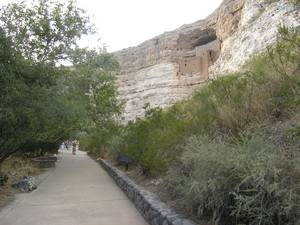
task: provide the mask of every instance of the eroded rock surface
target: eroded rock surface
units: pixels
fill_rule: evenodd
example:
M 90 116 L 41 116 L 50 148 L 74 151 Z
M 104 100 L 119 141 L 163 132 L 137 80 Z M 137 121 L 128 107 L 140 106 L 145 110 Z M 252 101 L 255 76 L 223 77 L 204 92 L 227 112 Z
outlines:
M 276 41 L 279 26 L 296 27 L 300 27 L 300 20 L 299 7 L 298 9 L 287 0 L 281 0 L 270 4 L 255 0 L 247 0 L 244 7 L 240 23 L 239 29 L 223 43 L 221 53 L 219 58 L 214 65 L 209 68 L 211 77 L 229 72 L 233 72 L 239 70 L 244 64 L 248 60 L 253 56 L 261 52 Z
M 173 31 L 166 32 L 135 47 L 131 47 L 114 53 L 121 65 L 122 71 L 118 77 L 117 82 L 120 99 L 126 101 L 123 116 L 124 123 L 144 115 L 144 106 L 149 103 L 151 107 L 159 106 L 164 107 L 171 105 L 177 101 L 188 98 L 194 90 L 209 79 L 218 74 L 235 71 L 241 67 L 252 55 L 261 52 L 269 45 L 275 41 L 279 25 L 294 27 L 299 26 L 299 10 L 287 0 L 282 0 L 271 3 L 265 3 L 261 0 L 225 0 L 217 10 L 204 20 L 200 20 L 194 23 L 183 26 Z

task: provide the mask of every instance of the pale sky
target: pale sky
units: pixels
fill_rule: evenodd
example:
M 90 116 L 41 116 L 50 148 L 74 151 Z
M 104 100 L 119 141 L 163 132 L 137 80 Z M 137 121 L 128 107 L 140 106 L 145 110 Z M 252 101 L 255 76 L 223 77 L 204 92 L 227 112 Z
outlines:
M 191 23 L 204 18 L 210 14 L 221 4 L 222 0 L 137 0 L 77 0 L 79 7 L 85 9 L 91 17 L 91 21 L 96 25 L 97 31 L 97 36 L 86 38 L 80 41 L 80 47 L 95 47 L 99 46 L 98 38 L 101 38 L 100 44 L 105 43 L 110 52 L 137 45 L 144 41 L 160 34 L 177 28 L 184 24 Z M 0 0 L 0 6 L 10 2 L 14 2 L 14 0 Z M 59 1 L 63 2 L 66 0 L 61 0 Z

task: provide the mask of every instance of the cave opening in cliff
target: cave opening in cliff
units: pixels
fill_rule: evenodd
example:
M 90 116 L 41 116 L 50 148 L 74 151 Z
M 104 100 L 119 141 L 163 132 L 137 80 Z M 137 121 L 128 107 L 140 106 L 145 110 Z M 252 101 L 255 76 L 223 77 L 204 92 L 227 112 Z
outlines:
M 194 47 L 205 45 L 214 41 L 218 39 L 217 38 L 216 31 L 213 29 L 209 29 L 202 31 L 199 35 L 199 36 L 193 40 L 193 44 L 192 48 L 196 48 Z
M 194 30 L 191 32 L 183 34 L 180 34 L 179 38 L 178 39 L 178 49 L 183 49 L 181 50 L 187 51 L 192 50 L 199 46 L 205 45 L 212 42 L 217 40 L 216 30 L 212 28 L 207 28 L 205 29 L 200 29 Z

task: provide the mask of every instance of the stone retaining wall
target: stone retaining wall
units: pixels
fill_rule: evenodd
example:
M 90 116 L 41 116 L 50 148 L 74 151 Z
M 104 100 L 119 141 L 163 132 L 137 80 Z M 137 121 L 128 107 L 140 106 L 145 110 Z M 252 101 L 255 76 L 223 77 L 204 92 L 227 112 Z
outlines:
M 160 201 L 158 197 L 154 194 L 145 190 L 141 187 L 137 185 L 131 180 L 122 172 L 108 163 L 107 161 L 101 159 L 100 163 L 104 169 L 105 169 L 127 196 L 134 204 L 139 211 L 150 225 L 197 225 L 189 220 L 184 218 L 183 216 L 176 213 L 171 209 L 164 203 Z

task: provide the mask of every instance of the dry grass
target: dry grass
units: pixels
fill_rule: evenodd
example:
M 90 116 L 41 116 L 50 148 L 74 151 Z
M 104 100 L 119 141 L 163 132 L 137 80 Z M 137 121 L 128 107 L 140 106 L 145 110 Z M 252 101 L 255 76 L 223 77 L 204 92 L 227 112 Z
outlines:
M 25 176 L 37 175 L 38 174 L 40 170 L 35 166 L 33 164 L 30 159 L 23 158 L 13 156 L 15 157 L 11 157 L 4 161 L 1 167 L 1 171 L 8 176 L 9 180 L 10 183 L 21 178 Z
M 40 169 L 34 166 L 30 159 L 14 156 L 7 158 L 2 164 L 1 167 L 1 172 L 6 175 L 8 176 L 8 180 L 6 184 L 4 186 L 0 186 L 0 208 L 4 206 L 10 202 L 14 197 L 15 191 L 11 186 L 11 184 L 19 180 L 23 177 L 25 176 L 29 176 L 38 175 L 40 171 Z

